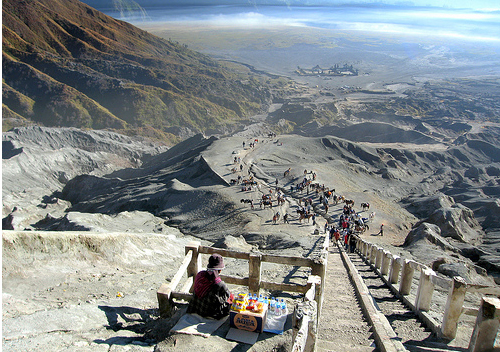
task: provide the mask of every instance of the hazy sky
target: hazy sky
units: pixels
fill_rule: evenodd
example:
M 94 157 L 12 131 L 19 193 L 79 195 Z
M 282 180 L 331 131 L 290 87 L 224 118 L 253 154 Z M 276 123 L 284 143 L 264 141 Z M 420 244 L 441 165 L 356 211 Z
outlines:
M 491 43 L 495 45 L 500 45 L 500 0 L 167 0 L 82 0 L 97 8 L 107 7 L 110 15 L 140 26 L 146 22 L 173 23 L 184 25 L 250 28 L 263 28 L 275 26 L 316 27 L 327 29 L 361 31 L 391 35 L 413 35 L 425 38 L 438 36 L 452 39 Z M 131 2 L 139 4 L 146 10 L 131 12 L 112 10 L 112 5 L 122 4 L 123 9 L 130 8 L 126 4 Z
M 439 7 L 462 8 L 468 8 L 479 9 L 483 8 L 496 9 L 500 9 L 500 0 L 407 0 L 409 1 L 403 0 L 312 0 L 311 3 L 320 3 L 337 5 L 338 4 L 374 3 L 393 4 L 420 6 L 434 6 Z M 285 3 L 290 3 L 290 0 L 281 0 Z M 248 1 L 252 3 L 252 0 Z
M 418 6 L 443 7 L 454 8 L 481 9 L 500 9 L 500 0 L 187 0 L 183 1 L 175 0 L 170 0 L 163 3 L 165 5 L 171 4 L 180 5 L 184 3 L 186 5 L 196 5 L 201 4 L 205 5 L 230 4 L 242 5 L 246 3 L 256 5 L 256 6 L 270 4 L 274 5 L 279 4 L 296 6 L 301 5 L 335 5 L 358 4 L 380 4 Z M 149 2 L 155 2 L 155 0 L 135 0 L 137 3 L 142 4 Z

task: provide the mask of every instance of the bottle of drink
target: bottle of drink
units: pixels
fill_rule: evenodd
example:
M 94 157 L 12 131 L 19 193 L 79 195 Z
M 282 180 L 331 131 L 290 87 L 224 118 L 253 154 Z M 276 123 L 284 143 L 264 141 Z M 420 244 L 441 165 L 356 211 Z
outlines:
M 257 304 L 258 300 L 257 293 L 254 293 L 253 297 L 254 303 L 255 304 Z
M 258 300 L 258 302 L 260 302 L 264 303 L 264 296 L 263 298 L 262 294 L 260 294 Z
M 275 308 L 275 312 L 274 312 L 276 316 L 280 316 L 281 314 L 281 307 L 278 297 L 276 300 Z
M 286 303 L 282 298 L 281 300 L 281 313 L 284 315 L 288 314 L 287 313 L 287 308 Z
M 276 302 L 273 296 L 272 298 L 271 296 L 270 307 L 269 311 L 271 314 L 275 314 L 276 304 Z

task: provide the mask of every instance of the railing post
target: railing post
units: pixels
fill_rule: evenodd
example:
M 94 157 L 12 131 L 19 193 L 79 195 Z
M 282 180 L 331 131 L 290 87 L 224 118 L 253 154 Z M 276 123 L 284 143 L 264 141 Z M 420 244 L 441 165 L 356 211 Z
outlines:
M 385 250 L 383 250 L 382 257 L 381 275 L 387 275 L 389 270 L 390 258 L 391 253 Z
M 410 293 L 411 289 L 412 279 L 413 281 L 414 269 L 410 266 L 413 261 L 406 259 L 405 259 L 403 264 L 403 268 L 401 278 L 399 289 L 399 292 L 403 295 L 407 295 Z
M 401 259 L 398 255 L 393 255 L 392 258 L 391 265 L 389 273 L 389 282 L 392 284 L 396 284 L 398 281 L 402 265 L 401 264 Z
M 169 284 L 165 283 L 163 283 L 160 287 L 157 292 L 157 298 L 159 306 L 159 313 L 161 317 L 169 317 L 171 314 L 172 309 L 171 294 L 171 288 Z
M 383 249 L 380 247 L 376 247 L 376 254 L 375 263 L 375 267 L 380 270 L 380 269 L 382 265 L 382 261 Z
M 175 290 L 175 287 L 172 287 L 172 283 L 168 284 L 164 282 L 160 287 L 157 292 L 157 296 L 159 307 L 159 312 L 161 317 L 167 317 L 171 315 L 173 305 L 171 296 L 172 290 Z M 200 242 L 196 241 L 190 241 L 185 247 L 185 255 L 192 251 L 192 255 L 189 263 L 186 268 L 187 276 L 190 277 L 194 277 L 198 272 L 201 265 L 201 256 L 199 256 L 199 250 Z M 192 292 L 193 288 L 192 286 L 188 292 Z M 176 283 L 174 286 L 178 284 Z
M 434 289 L 434 285 L 431 277 L 436 275 L 433 270 L 429 268 L 422 268 L 416 297 L 415 302 L 415 306 L 416 310 L 427 311 L 430 309 L 430 305 Z
M 187 268 L 187 275 L 188 277 L 192 276 L 194 277 L 200 271 L 201 265 L 201 257 L 199 254 L 199 246 L 202 244 L 198 241 L 190 241 L 185 247 L 185 254 L 187 254 L 190 250 L 194 251 L 190 262 Z M 190 291 L 192 294 L 192 289 Z
M 304 301 L 295 306 L 292 318 L 292 341 L 294 341 L 292 348 L 292 352 L 314 352 L 317 336 L 317 301 Z
M 376 253 L 376 247 L 374 245 L 370 245 L 370 247 L 369 254 L 370 252 L 369 260 L 370 264 L 375 264 Z
M 318 309 L 317 307 L 318 315 L 318 322 L 322 307 L 324 293 L 326 276 L 328 251 L 322 250 L 319 257 L 315 259 L 311 269 L 311 275 L 315 275 L 319 276 L 321 280 L 319 292 L 317 292 L 317 298 L 316 300 L 318 304 Z
M 462 278 L 458 276 L 455 276 L 452 281 L 451 286 L 449 291 L 441 328 L 441 334 L 443 337 L 451 340 L 455 338 L 457 330 L 458 325 L 458 321 L 461 314 L 466 292 L 467 288 L 467 282 Z
M 261 259 L 262 257 L 260 253 L 250 253 L 249 260 L 249 291 L 252 293 L 259 293 L 261 278 Z
M 367 257 L 367 253 L 368 245 L 367 243 L 363 241 L 362 244 L 362 253 L 365 258 Z
M 500 323 L 500 299 L 493 297 L 483 297 L 472 335 L 468 350 L 470 352 L 480 352 L 493 350 Z

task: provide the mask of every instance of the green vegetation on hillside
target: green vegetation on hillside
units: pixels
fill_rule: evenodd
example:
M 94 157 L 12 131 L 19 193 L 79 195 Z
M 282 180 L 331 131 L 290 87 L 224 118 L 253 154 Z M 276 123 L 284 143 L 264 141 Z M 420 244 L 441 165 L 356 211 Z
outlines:
M 76 0 L 38 0 L 28 1 L 4 0 L 3 5 L 3 109 L 6 113 L 3 117 L 3 130 L 30 121 L 47 126 L 68 126 L 98 129 L 108 128 L 128 134 L 145 133 L 161 138 L 171 137 L 171 132 L 180 128 L 190 133 L 234 130 L 239 121 L 259 112 L 271 102 L 271 89 L 283 84 L 281 80 L 258 76 L 250 72 L 239 71 L 227 65 L 222 65 L 205 55 L 190 50 L 184 45 L 154 36 L 127 23 L 113 19 Z

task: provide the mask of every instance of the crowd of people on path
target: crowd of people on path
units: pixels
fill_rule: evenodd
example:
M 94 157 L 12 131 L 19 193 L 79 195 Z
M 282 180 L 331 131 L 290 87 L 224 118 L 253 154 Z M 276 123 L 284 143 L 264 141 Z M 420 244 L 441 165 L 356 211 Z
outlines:
M 325 218 L 324 233 L 329 235 L 332 240 L 342 241 L 348 250 L 351 246 L 355 235 L 363 232 L 369 228 L 368 224 L 375 215 L 374 211 L 367 217 L 363 217 L 361 213 L 369 209 L 369 203 L 361 203 L 362 209 L 360 213 L 354 210 L 354 201 L 337 194 L 335 189 L 316 182 L 317 176 L 315 171 L 304 169 L 302 178 L 297 182 L 291 182 L 290 178 L 292 169 L 290 167 L 282 173 L 286 183 L 290 183 L 288 194 L 292 197 L 298 199 L 297 211 L 299 223 L 304 220 L 318 228 L 317 212 Z M 231 184 L 242 184 L 242 192 L 257 190 L 264 194 L 258 202 L 261 209 L 267 207 L 271 208 L 275 205 L 284 206 L 287 200 L 284 189 L 279 187 L 279 181 L 277 177 L 272 184 L 266 185 L 255 180 L 249 169 L 249 179 L 244 179 L 240 174 L 237 179 L 231 180 Z M 337 205 L 341 203 L 345 203 L 337 221 L 332 221 L 329 214 L 330 204 Z M 279 212 L 273 212 L 272 223 L 277 225 L 281 218 L 284 224 L 290 224 L 290 216 L 286 210 L 283 215 Z M 243 165 L 240 157 L 235 156 L 233 160 L 235 164 L 240 164 L 239 169 L 243 172 Z M 251 209 L 255 209 L 253 199 L 241 199 L 241 203 L 250 203 Z M 259 141 L 256 137 L 250 143 L 250 148 L 254 148 Z M 377 235 L 383 236 L 383 223 Z M 244 149 L 247 143 L 242 143 Z
M 316 216 L 315 203 L 323 209 L 322 215 L 327 219 L 324 225 L 324 233 L 329 235 L 332 240 L 341 241 L 345 246 L 347 250 L 354 250 L 354 235 L 361 233 L 370 228 L 368 224 L 376 214 L 372 211 L 369 216 L 363 216 L 362 212 L 369 210 L 369 203 L 362 203 L 362 210 L 358 213 L 354 207 L 354 201 L 346 199 L 345 196 L 336 194 L 335 188 L 327 187 L 323 184 L 315 183 L 316 177 L 316 173 L 313 171 L 304 170 L 304 178 L 299 182 L 290 185 L 290 194 L 299 196 L 298 206 L 299 220 L 303 218 L 312 218 L 313 225 L 317 225 Z M 332 217 L 328 215 L 330 203 L 336 205 L 341 202 L 345 203 L 337 222 L 328 221 Z M 377 235 L 383 235 L 383 224 L 381 229 Z M 291 169 L 284 172 L 288 175 Z

